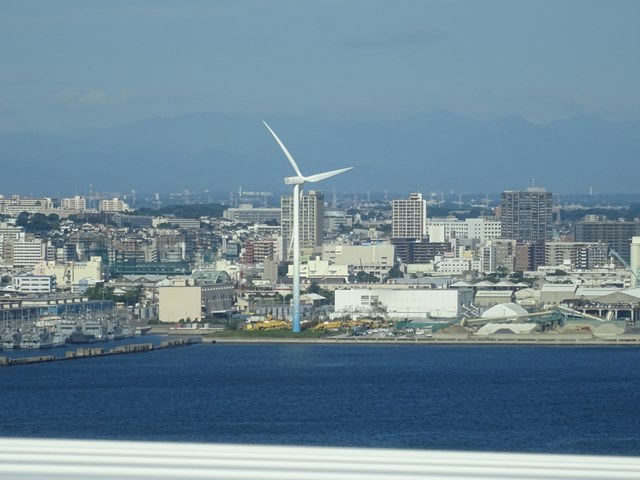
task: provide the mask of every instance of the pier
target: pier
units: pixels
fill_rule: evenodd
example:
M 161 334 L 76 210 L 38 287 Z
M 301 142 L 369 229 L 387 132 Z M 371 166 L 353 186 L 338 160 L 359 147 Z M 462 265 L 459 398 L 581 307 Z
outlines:
M 158 345 L 149 343 L 122 345 L 107 350 L 99 347 L 80 347 L 73 351 L 67 351 L 64 356 L 58 356 L 48 355 L 18 358 L 13 358 L 5 356 L 0 356 L 0 366 L 8 366 L 36 364 L 50 362 L 110 356 L 115 355 L 147 352 L 167 349 L 198 344 L 203 342 L 201 337 L 188 337 L 163 341 Z

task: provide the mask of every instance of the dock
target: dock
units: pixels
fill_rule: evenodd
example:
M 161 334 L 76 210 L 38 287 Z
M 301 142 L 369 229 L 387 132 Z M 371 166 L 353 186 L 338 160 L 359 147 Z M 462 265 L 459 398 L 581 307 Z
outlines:
M 202 338 L 198 336 L 163 341 L 158 345 L 149 343 L 122 345 L 107 350 L 99 347 L 79 347 L 74 351 L 66 351 L 64 356 L 47 355 L 30 357 L 14 358 L 4 356 L 0 356 L 0 366 L 6 366 L 27 365 L 70 360 L 101 357 L 116 355 L 148 352 L 192 345 L 198 344 L 202 343 Z

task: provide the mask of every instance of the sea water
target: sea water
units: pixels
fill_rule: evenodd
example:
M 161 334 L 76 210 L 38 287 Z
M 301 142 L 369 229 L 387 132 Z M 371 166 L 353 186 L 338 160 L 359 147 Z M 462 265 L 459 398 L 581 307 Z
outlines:
M 152 352 L 0 368 L 0 436 L 309 445 L 633 455 L 640 455 L 640 371 L 638 364 L 640 349 L 633 347 L 442 346 L 437 345 L 205 344 Z

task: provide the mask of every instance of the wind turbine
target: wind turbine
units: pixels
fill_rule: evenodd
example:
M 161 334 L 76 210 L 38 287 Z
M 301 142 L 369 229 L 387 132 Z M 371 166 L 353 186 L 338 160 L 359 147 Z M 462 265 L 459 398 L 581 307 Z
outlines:
M 285 185 L 294 185 L 293 194 L 293 226 L 292 230 L 293 250 L 293 309 L 292 330 L 296 333 L 300 333 L 300 241 L 299 232 L 300 226 L 299 211 L 301 196 L 301 188 L 307 182 L 312 183 L 320 181 L 345 172 L 352 169 L 351 167 L 341 169 L 313 175 L 306 177 L 301 173 L 295 161 L 287 149 L 275 133 L 264 120 L 263 122 L 276 141 L 289 161 L 297 176 L 285 177 L 284 180 Z

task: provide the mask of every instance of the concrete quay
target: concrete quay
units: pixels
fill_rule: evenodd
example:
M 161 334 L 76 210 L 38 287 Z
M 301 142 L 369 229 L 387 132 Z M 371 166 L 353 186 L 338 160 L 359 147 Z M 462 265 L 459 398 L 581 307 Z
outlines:
M 161 342 L 160 345 L 154 345 L 150 343 L 122 345 L 106 350 L 100 347 L 79 347 L 74 351 L 67 351 L 64 356 L 55 356 L 51 355 L 30 357 L 14 358 L 4 356 L 0 356 L 0 366 L 9 366 L 38 364 L 40 363 L 88 358 L 102 357 L 116 355 L 146 352 L 191 345 L 202 343 L 202 337 L 189 337 L 185 338 L 173 339 Z

